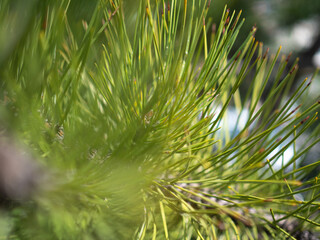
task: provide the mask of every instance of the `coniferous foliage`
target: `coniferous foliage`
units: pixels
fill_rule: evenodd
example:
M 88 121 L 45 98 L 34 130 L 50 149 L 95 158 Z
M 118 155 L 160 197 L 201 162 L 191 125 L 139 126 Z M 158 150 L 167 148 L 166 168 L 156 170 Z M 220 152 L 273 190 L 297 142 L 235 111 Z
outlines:
M 232 48 L 244 22 L 240 13 L 225 8 L 220 24 L 214 29 L 206 13 L 215 4 L 210 1 L 155 0 L 125 1 L 118 0 L 96 1 L 94 9 L 89 8 L 81 22 L 76 18 L 75 1 L 13 1 L 5 0 L 0 2 L 0 126 L 1 130 L 0 149 L 0 192 L 1 196 L 0 237 L 14 239 L 301 239 L 317 239 L 319 230 L 319 175 L 310 175 L 320 164 L 319 158 L 306 165 L 301 165 L 305 155 L 320 142 L 317 112 L 320 100 L 305 99 L 315 74 L 292 88 L 299 61 L 288 67 L 289 56 L 282 55 L 281 48 L 273 55 L 254 39 L 256 28 L 252 28 L 238 50 Z

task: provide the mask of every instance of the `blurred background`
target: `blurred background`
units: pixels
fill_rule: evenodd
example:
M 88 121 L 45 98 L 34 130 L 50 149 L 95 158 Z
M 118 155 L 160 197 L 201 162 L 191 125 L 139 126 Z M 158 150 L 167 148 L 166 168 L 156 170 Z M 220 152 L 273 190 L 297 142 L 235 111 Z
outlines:
M 258 29 L 256 37 L 258 41 L 262 41 L 266 47 L 270 47 L 271 52 L 275 52 L 279 45 L 283 46 L 282 51 L 286 54 L 292 52 L 294 57 L 299 56 L 300 60 L 300 70 L 307 73 L 314 70 L 316 67 L 320 67 L 320 0 L 307 0 L 303 1 L 299 0 L 242 0 L 218 1 L 212 1 L 214 6 L 211 10 L 210 14 L 214 17 L 215 21 L 218 21 L 217 15 L 226 3 L 230 9 L 243 10 L 242 16 L 246 19 L 243 34 L 245 35 L 252 25 L 256 25 Z

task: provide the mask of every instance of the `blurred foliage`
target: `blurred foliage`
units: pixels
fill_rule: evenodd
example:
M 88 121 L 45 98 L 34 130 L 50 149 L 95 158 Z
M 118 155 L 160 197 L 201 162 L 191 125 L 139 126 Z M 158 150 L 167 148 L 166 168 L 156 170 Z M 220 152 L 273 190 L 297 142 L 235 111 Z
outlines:
M 317 0 L 308 0 L 304 1 L 294 0 L 283 0 L 281 1 L 273 1 L 272 5 L 273 11 L 277 11 L 277 16 L 279 24 L 284 25 L 291 25 L 297 22 L 305 19 L 317 17 L 318 19 L 320 16 L 320 2 Z

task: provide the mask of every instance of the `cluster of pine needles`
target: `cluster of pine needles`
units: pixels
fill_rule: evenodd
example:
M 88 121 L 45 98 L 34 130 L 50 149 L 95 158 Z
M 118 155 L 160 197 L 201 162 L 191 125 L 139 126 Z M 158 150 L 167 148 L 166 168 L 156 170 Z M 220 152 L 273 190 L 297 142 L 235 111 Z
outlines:
M 5 0 L 0 2 L 0 125 L 2 139 L 11 139 L 22 156 L 29 155 L 38 170 L 33 174 L 34 188 L 23 195 L 15 194 L 15 188 L 6 196 L 10 203 L 0 210 L 0 239 L 243 239 L 297 239 L 307 232 L 314 237 L 319 233 L 320 181 L 314 171 L 320 164 L 320 158 L 304 164 L 307 153 L 319 143 L 320 126 L 317 120 L 319 101 L 310 99 L 307 93 L 316 74 L 300 83 L 295 77 L 298 70 L 298 60 L 291 64 L 290 56 L 282 55 L 281 46 L 275 54 L 270 54 L 255 38 L 255 26 L 237 50 L 233 46 L 244 22 L 239 13 L 225 9 L 220 23 L 214 27 L 211 19 L 205 15 L 214 4 L 206 0 L 152 0 L 130 1 L 112 0 L 98 1 L 88 19 L 79 20 L 68 10 L 75 1 L 68 0 L 54 1 L 13 1 Z

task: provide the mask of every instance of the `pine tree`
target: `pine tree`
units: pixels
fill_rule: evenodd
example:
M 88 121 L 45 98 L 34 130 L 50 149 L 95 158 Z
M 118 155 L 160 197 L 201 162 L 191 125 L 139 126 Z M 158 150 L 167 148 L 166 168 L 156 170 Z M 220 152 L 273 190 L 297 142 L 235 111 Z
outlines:
M 0 194 L 1 198 L 0 237 L 7 239 L 281 239 L 319 239 L 319 175 L 311 173 L 320 165 L 319 158 L 303 166 L 305 155 L 320 141 L 317 111 L 320 101 L 308 99 L 308 90 L 317 73 L 300 83 L 294 82 L 298 67 L 298 59 L 286 73 L 289 57 L 281 54 L 281 46 L 275 54 L 270 54 L 254 37 L 256 30 L 254 26 L 238 49 L 232 48 L 244 22 L 240 14 L 225 8 L 220 24 L 214 29 L 206 13 L 215 4 L 210 1 L 155 0 L 127 1 L 115 0 L 95 1 L 95 8 L 80 22 L 71 10 L 77 1 L 16 1 L 2 0 L 0 4 L 0 125 L 1 129 L 0 150 Z

